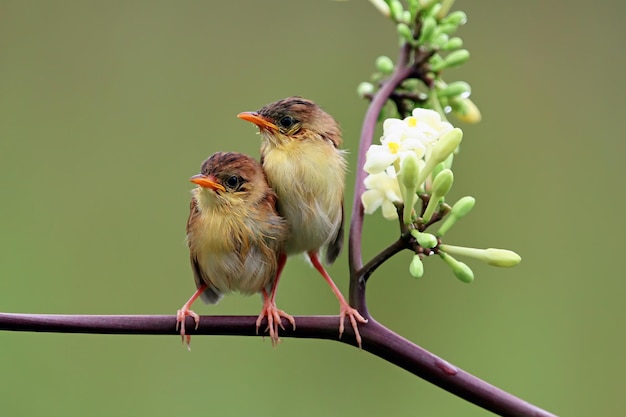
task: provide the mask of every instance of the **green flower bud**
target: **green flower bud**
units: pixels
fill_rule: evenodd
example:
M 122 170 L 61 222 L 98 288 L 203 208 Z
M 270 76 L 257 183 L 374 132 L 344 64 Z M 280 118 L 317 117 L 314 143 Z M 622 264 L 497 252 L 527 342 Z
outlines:
M 465 196 L 456 202 L 452 207 L 436 234 L 436 236 L 441 237 L 460 219 L 470 212 L 473 207 L 475 203 L 475 199 L 470 196 Z
M 432 36 L 431 42 L 433 46 L 440 48 L 445 44 L 446 44 L 449 38 L 448 34 L 442 33 L 437 32 L 439 31 L 435 31 Z
M 447 55 L 444 59 L 447 68 L 454 67 L 460 65 L 464 63 L 468 60 L 470 56 L 469 52 L 465 49 L 461 49 L 454 51 Z
M 437 18 L 439 13 L 441 9 L 441 4 L 439 4 L 436 0 L 435 2 L 431 2 L 431 6 L 427 7 L 424 7 L 424 16 L 429 16 Z
M 485 249 L 472 248 L 448 245 L 440 245 L 440 249 L 448 253 L 452 253 L 457 255 L 471 257 L 483 261 L 492 266 L 505 267 L 511 267 L 521 263 L 521 257 L 515 252 L 508 250 L 491 248 Z
M 431 69 L 434 67 L 442 66 L 444 62 L 443 58 L 438 54 L 434 54 L 429 60 Z
M 448 40 L 445 44 L 441 46 L 441 49 L 445 51 L 450 51 L 452 50 L 461 48 L 463 46 L 463 42 L 461 38 L 457 37 L 453 37 Z
M 416 232 L 415 234 L 411 233 L 416 239 L 416 240 L 420 246 L 424 248 L 431 249 L 437 246 L 438 242 L 437 238 L 433 235 L 429 233 Z
M 419 159 L 415 153 L 411 152 L 406 155 L 402 161 L 398 176 L 405 194 L 403 197 L 405 203 L 403 217 L 403 222 L 407 225 L 412 223 L 411 215 L 416 201 L 416 192 L 419 185 L 418 181 L 419 173 Z
M 429 222 L 431 219 L 439 203 L 442 199 L 449 191 L 453 183 L 453 175 L 452 171 L 448 169 L 444 169 L 434 178 L 432 186 L 432 193 L 430 199 L 422 217 L 425 222 Z
M 441 22 L 444 24 L 452 24 L 457 26 L 464 25 L 467 21 L 467 16 L 465 12 L 461 11 L 455 11 L 443 18 Z
M 404 10 L 403 13 L 402 22 L 407 24 L 412 21 L 412 15 L 410 11 L 408 10 Z
M 377 70 L 384 74 L 388 75 L 392 73 L 394 69 L 394 65 L 392 60 L 389 57 L 385 56 L 380 56 L 376 59 L 375 64 Z
M 458 25 L 450 23 L 440 23 L 437 27 L 437 33 L 439 33 L 449 35 L 453 33 L 458 29 Z
M 423 19 L 420 35 L 419 38 L 419 42 L 424 42 L 429 40 L 433 33 L 437 25 L 435 18 L 431 16 L 428 16 Z
M 449 214 L 459 219 L 464 217 L 471 211 L 475 204 L 475 199 L 470 196 L 465 196 L 458 200 L 453 206 Z
M 458 261 L 451 256 L 444 252 L 440 252 L 440 256 L 451 268 L 456 277 L 463 282 L 468 283 L 472 282 L 474 279 L 473 271 L 467 265 L 463 263 Z
M 424 267 L 419 255 L 415 254 L 413 257 L 409 267 L 409 271 L 412 276 L 416 278 L 421 278 L 423 275 L 424 271 Z
M 451 83 L 437 91 L 437 95 L 440 97 L 446 96 L 444 97 L 460 96 L 462 95 L 466 97 L 471 93 L 471 88 L 469 84 L 463 81 L 457 81 Z
M 453 183 L 453 172 L 449 169 L 444 169 L 435 177 L 432 186 L 432 194 L 443 197 L 449 192 Z
M 413 44 L 415 40 L 414 39 L 412 30 L 411 30 L 407 24 L 403 23 L 399 23 L 396 28 L 398 33 L 401 37 L 405 41 L 408 43 Z
M 450 154 L 458 147 L 462 139 L 462 130 L 458 128 L 455 128 L 448 132 L 434 144 L 430 156 L 426 162 L 424 168 L 420 170 L 419 184 L 423 183 L 426 179 L 433 171 L 436 166 L 447 159 Z
M 364 98 L 364 97 L 372 95 L 374 93 L 375 89 L 374 85 L 368 82 L 362 82 L 358 85 L 357 89 L 357 93 L 359 97 Z
M 466 62 L 469 58 L 470 54 L 466 49 L 459 49 L 449 53 L 440 63 L 434 63 L 431 58 L 431 71 L 438 72 L 444 69 L 453 67 L 458 66 Z
M 461 143 L 463 134 L 462 130 L 458 128 L 454 128 L 438 140 L 433 147 L 430 158 L 428 159 L 435 159 L 439 163 L 444 161 L 458 146 Z
M 489 265 L 501 267 L 511 267 L 516 265 L 521 262 L 521 257 L 516 253 L 512 251 L 503 249 L 487 248 L 485 252 L 486 261 Z
M 454 114 L 458 119 L 467 123 L 476 123 L 480 122 L 482 117 L 480 112 L 476 105 L 468 98 L 455 98 L 455 100 L 451 100 L 450 103 L 452 110 Z
M 404 81 L 403 80 L 402 87 L 408 90 L 415 90 L 419 87 L 420 83 L 421 82 L 414 78 L 411 78 Z
M 402 4 L 400 0 L 390 0 L 389 4 L 390 8 L 391 14 L 394 20 L 399 22 L 402 21 L 404 9 Z

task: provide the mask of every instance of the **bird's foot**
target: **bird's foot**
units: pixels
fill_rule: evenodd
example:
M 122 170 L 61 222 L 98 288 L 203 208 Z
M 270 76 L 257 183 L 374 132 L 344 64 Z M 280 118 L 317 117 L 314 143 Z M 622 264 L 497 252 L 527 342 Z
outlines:
M 280 340 L 278 336 L 278 326 L 285 331 L 281 318 L 284 317 L 290 322 L 295 331 L 296 326 L 294 318 L 292 316 L 277 308 L 274 302 L 266 300 L 258 317 L 256 323 L 256 332 L 258 332 L 264 317 L 267 317 L 268 324 L 265 332 L 269 331 L 269 335 L 271 340 L 272 346 L 276 347 Z
M 356 309 L 344 302 L 340 306 L 340 316 L 339 335 L 340 339 L 344 331 L 344 321 L 347 315 L 349 319 L 353 329 L 357 343 L 360 349 L 362 346 L 362 340 L 358 328 L 357 321 L 364 324 L 369 321 L 361 315 Z
M 185 320 L 187 316 L 192 317 L 195 323 L 195 329 L 199 328 L 198 327 L 200 318 L 198 314 L 193 311 L 185 304 L 182 308 L 177 311 L 176 320 L 176 330 L 180 329 L 180 333 L 182 341 L 186 346 L 189 351 L 190 349 L 190 345 L 191 335 L 186 335 L 185 326 Z

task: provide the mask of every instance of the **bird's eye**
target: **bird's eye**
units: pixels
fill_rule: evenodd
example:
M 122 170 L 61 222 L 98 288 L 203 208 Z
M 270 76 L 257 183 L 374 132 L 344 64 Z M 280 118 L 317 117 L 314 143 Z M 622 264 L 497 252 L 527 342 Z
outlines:
M 291 128 L 292 127 L 296 124 L 296 120 L 289 116 L 283 116 L 279 121 L 280 128 L 281 127 L 287 129 Z
M 230 176 L 226 181 L 226 185 L 230 188 L 236 188 L 239 184 L 239 177 L 237 176 Z

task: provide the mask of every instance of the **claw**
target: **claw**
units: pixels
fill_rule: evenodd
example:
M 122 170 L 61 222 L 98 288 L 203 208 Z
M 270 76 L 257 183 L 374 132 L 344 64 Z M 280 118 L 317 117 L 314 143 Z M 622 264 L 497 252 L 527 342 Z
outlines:
M 191 350 L 190 347 L 191 336 L 186 334 L 185 327 L 185 320 L 187 316 L 192 317 L 195 323 L 195 329 L 198 330 L 200 316 L 185 306 L 176 312 L 177 313 L 176 330 L 180 329 L 181 340 L 186 346 L 188 350 Z
M 266 300 L 258 317 L 256 323 L 256 333 L 258 334 L 263 318 L 267 317 L 268 325 L 264 332 L 269 332 L 270 339 L 273 347 L 276 347 L 280 343 L 280 339 L 278 336 L 278 327 L 285 331 L 281 318 L 284 317 L 290 322 L 295 331 L 296 326 L 294 318 L 292 316 L 277 308 L 275 304 L 270 300 Z
M 344 325 L 345 317 L 348 316 L 354 332 L 355 334 L 355 338 L 359 347 L 362 348 L 362 339 L 359 332 L 358 327 L 357 321 L 363 324 L 369 322 L 357 310 L 351 307 L 347 304 L 341 304 L 340 316 L 339 333 L 339 337 L 340 339 L 344 331 Z

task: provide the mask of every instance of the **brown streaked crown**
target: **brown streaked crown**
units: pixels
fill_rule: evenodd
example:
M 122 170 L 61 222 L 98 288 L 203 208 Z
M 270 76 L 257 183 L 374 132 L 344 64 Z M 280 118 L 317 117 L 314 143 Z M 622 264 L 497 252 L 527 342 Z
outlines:
M 257 113 L 275 124 L 281 133 L 296 139 L 300 136 L 308 137 L 307 131 L 321 136 L 323 139 L 331 141 L 335 147 L 339 147 L 342 141 L 340 128 L 334 118 L 327 113 L 312 101 L 296 96 L 292 96 L 267 105 L 260 109 Z
M 269 188 L 265 175 L 259 162 L 244 154 L 233 152 L 217 152 L 204 161 L 201 167 L 201 174 L 207 176 L 211 176 L 229 192 L 252 192 L 252 187 L 263 188 Z

